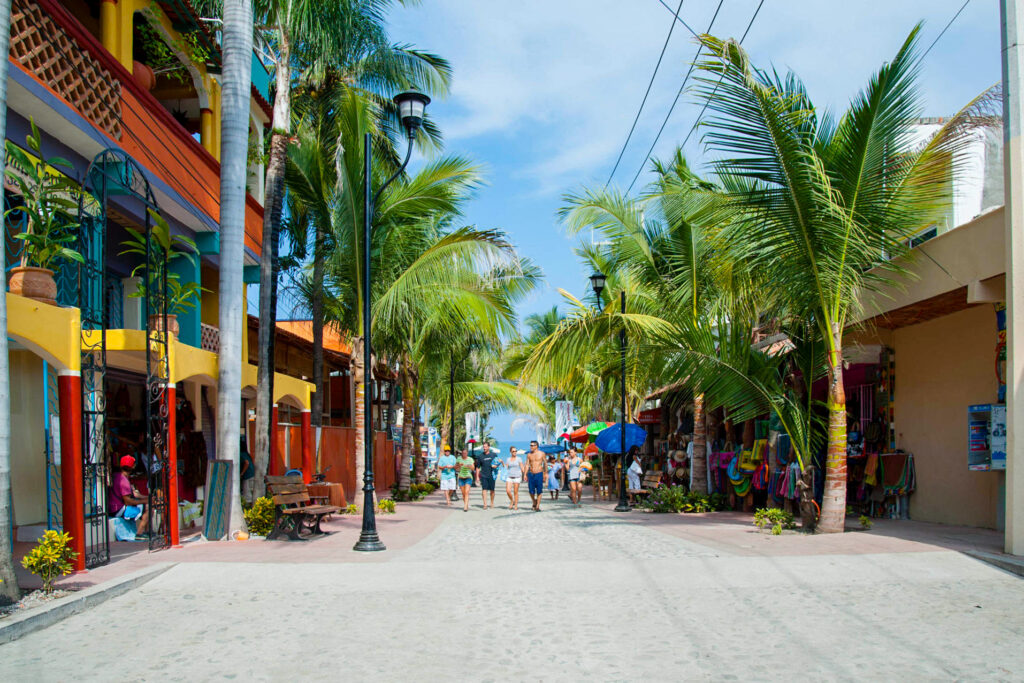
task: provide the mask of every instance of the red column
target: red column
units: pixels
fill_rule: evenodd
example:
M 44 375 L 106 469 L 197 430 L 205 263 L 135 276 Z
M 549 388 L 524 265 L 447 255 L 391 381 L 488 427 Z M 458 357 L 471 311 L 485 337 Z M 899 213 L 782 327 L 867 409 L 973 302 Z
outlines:
M 268 473 L 272 476 L 280 476 L 284 474 L 282 467 L 282 463 L 279 457 L 277 446 L 277 439 L 279 411 L 276 404 L 272 406 L 271 423 L 271 433 L 269 453 L 270 461 L 268 465 Z
M 311 482 L 314 468 L 313 453 L 313 437 L 311 423 L 311 412 L 308 410 L 301 410 L 301 448 L 302 452 L 301 465 L 303 473 L 303 480 L 307 485 Z
M 85 533 L 82 458 L 82 429 L 83 425 L 81 379 L 79 371 L 61 370 L 58 377 L 58 385 L 61 485 L 63 530 L 71 535 L 71 547 L 78 554 L 74 562 L 74 570 L 85 571 Z
M 166 388 L 165 401 L 168 408 L 167 425 L 167 457 L 168 465 L 167 488 L 165 499 L 165 514 L 168 526 L 170 544 L 175 547 L 180 545 L 178 491 L 177 444 L 176 423 L 176 388 L 174 384 L 168 384 Z

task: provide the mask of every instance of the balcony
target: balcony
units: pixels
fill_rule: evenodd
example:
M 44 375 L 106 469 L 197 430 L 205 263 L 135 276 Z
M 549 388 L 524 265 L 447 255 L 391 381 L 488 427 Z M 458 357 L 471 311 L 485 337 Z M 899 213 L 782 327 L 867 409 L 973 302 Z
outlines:
M 11 73 L 11 81 L 25 83 L 28 95 L 12 98 L 11 106 L 21 117 L 36 119 L 47 132 L 89 160 L 102 147 L 118 146 L 140 162 L 149 171 L 162 210 L 196 232 L 216 230 L 219 219 L 219 163 L 182 123 L 187 113 L 173 113 L 147 89 L 57 0 L 12 0 L 11 61 L 24 74 Z M 247 197 L 245 245 L 255 253 L 259 254 L 263 207 L 251 196 Z M 209 76 L 211 96 L 219 97 L 218 87 Z M 74 113 L 62 110 L 60 103 L 66 104 Z M 54 110 L 64 118 L 55 120 Z
M 219 328 L 201 322 L 201 349 L 215 353 L 219 353 L 220 347 Z

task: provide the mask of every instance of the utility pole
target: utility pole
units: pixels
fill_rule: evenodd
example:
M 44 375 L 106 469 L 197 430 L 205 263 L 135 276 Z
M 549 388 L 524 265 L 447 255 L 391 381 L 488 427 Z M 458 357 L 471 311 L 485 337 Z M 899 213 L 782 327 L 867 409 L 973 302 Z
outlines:
M 1021 136 L 1024 129 L 1024 112 L 1022 100 L 1022 89 L 1024 74 L 1024 52 L 1020 43 L 1024 26 L 1024 7 L 1015 0 L 1001 0 L 1002 72 L 1003 107 L 1006 279 L 1006 372 L 1007 464 L 1005 483 L 1005 552 L 1024 556 L 1024 460 L 1017 462 L 1024 452 L 1024 346 L 1017 350 L 1016 343 L 1024 343 L 1024 232 L 1024 141 Z

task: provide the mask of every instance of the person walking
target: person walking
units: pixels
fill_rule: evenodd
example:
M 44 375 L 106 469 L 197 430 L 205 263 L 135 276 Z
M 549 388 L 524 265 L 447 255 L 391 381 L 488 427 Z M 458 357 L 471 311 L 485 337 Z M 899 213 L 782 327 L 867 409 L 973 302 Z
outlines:
M 562 463 L 557 462 L 554 455 L 548 455 L 547 487 L 550 500 L 558 500 L 561 487 L 561 477 Z
M 639 491 L 642 487 L 641 478 L 643 474 L 643 470 L 641 462 L 641 458 L 638 447 L 634 446 L 629 452 L 631 463 L 628 468 L 627 472 L 628 484 L 628 490 L 633 491 Z M 630 504 L 633 504 L 633 494 L 629 493 Z
M 504 462 L 505 467 L 506 489 L 509 500 L 509 510 L 518 510 L 518 506 L 519 488 L 522 482 L 523 472 L 523 462 L 518 456 L 517 448 L 513 446 L 509 448 L 510 454 Z
M 565 463 L 565 471 L 570 489 L 569 493 L 571 502 L 577 506 L 580 504 L 582 491 L 581 476 L 581 467 L 583 462 L 578 453 L 574 447 L 570 447 Z
M 490 444 L 485 441 L 482 447 L 482 453 L 478 457 L 476 462 L 477 470 L 477 482 L 481 489 L 483 505 L 484 509 L 493 508 L 494 504 L 495 488 L 495 479 L 497 470 L 501 462 L 494 452 L 490 450 Z
M 457 462 L 458 485 L 461 492 L 464 506 L 464 512 L 469 510 L 469 504 L 470 488 L 475 478 L 476 472 L 476 468 L 475 461 L 468 454 L 468 450 L 462 449 L 460 457 Z
M 543 452 L 539 451 L 539 443 L 535 440 L 530 442 L 530 451 L 527 456 L 528 480 L 528 488 L 529 494 L 533 503 L 533 510 L 539 513 L 541 503 L 547 469 L 547 463 Z
M 450 446 L 444 446 L 444 454 L 438 459 L 437 468 L 440 473 L 440 487 L 444 494 L 447 506 L 451 507 L 451 496 L 456 487 L 456 458 L 452 455 Z

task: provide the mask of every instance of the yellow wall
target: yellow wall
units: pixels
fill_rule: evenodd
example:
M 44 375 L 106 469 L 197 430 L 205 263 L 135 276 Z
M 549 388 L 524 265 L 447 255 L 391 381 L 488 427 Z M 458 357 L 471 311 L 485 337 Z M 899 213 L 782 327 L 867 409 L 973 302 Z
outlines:
M 11 478 L 15 525 L 46 524 L 46 489 L 45 454 L 43 361 L 30 351 L 9 350 L 11 405 L 11 423 L 16 427 L 11 430 Z
M 915 454 L 918 487 L 910 497 L 910 515 L 915 520 L 996 528 L 999 483 L 1004 474 L 996 472 L 972 472 L 967 470 L 967 405 L 996 402 L 997 383 L 994 371 L 996 328 L 994 308 L 988 303 L 947 316 L 895 330 L 892 335 L 895 352 L 895 413 L 897 446 Z

